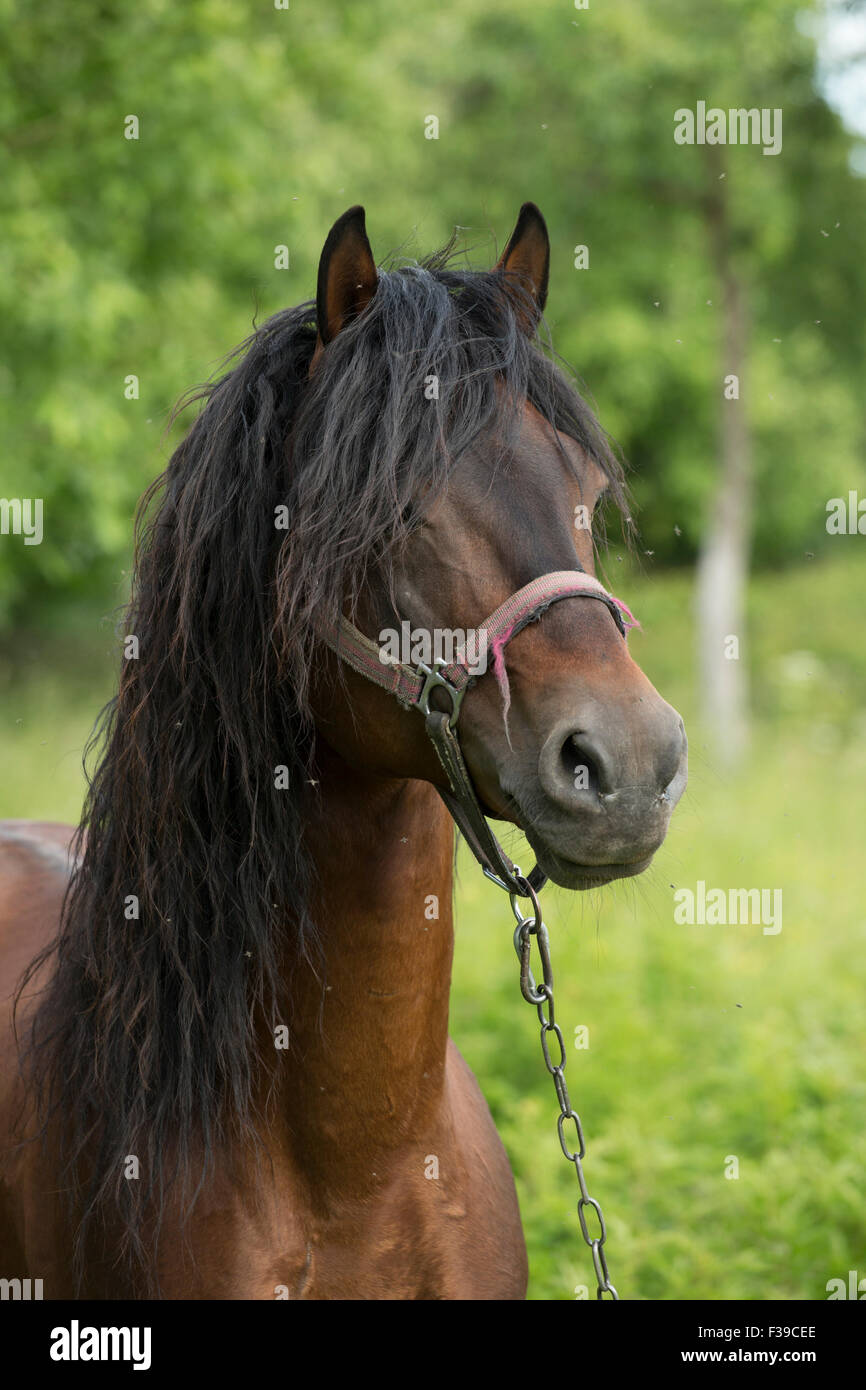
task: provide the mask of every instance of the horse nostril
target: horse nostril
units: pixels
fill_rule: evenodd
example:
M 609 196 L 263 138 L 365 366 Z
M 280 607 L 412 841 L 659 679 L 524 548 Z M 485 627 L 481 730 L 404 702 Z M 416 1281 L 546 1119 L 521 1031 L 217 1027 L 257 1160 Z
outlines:
M 562 750 L 562 759 L 565 773 L 575 791 L 587 790 L 599 796 L 607 789 L 607 776 L 603 761 L 584 733 L 572 733 L 566 741 Z

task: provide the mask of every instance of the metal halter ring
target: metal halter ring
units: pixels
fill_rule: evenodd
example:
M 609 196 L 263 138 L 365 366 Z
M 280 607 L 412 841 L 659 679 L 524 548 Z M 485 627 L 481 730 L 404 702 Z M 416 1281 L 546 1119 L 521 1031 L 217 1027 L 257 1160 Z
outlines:
M 515 902 L 516 894 L 508 894 L 516 924 L 513 936 L 514 947 L 520 963 L 520 986 L 524 999 L 538 1007 L 544 1004 L 550 999 L 552 991 L 552 974 L 550 970 L 548 937 L 537 896 L 530 883 L 524 878 L 519 869 L 515 869 L 515 878 L 522 887 L 524 896 L 530 897 L 535 915 L 529 918 L 520 912 Z M 543 981 L 541 987 L 536 984 L 530 965 L 532 936 L 537 938 L 542 965 Z
M 521 897 L 530 899 L 534 915 L 533 934 L 542 924 L 542 913 L 537 895 L 528 879 L 524 877 L 519 866 L 515 864 L 513 870 L 513 878 L 517 882 Z M 532 919 L 525 916 L 518 908 L 515 899 L 519 895 L 515 892 L 509 892 L 510 903 L 515 920 L 521 926 Z
M 430 713 L 430 694 L 434 688 L 443 688 L 451 700 L 451 709 L 448 720 L 449 729 L 455 730 L 466 687 L 458 689 L 441 675 L 441 670 L 448 665 L 443 659 L 437 657 L 434 670 L 421 661 L 416 669 L 416 675 L 425 677 L 424 683 L 417 701 L 417 706 L 426 718 Z

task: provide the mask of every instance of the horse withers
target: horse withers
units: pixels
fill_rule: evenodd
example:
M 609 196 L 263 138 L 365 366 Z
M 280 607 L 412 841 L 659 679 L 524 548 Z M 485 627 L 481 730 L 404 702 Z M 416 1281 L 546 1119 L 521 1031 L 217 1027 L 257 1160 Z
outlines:
M 359 207 L 337 221 L 322 251 L 316 300 L 279 313 L 252 334 L 218 379 L 194 395 L 204 406 L 139 511 L 135 570 L 124 630 L 139 640 L 94 738 L 98 754 L 80 828 L 7 822 L 0 836 L 0 992 L 8 1002 L 0 1049 L 0 1276 L 42 1279 L 45 1298 L 523 1298 L 528 1268 L 512 1172 L 477 1083 L 448 1035 L 454 827 L 446 802 L 484 837 L 489 815 L 521 826 L 537 856 L 537 873 L 576 890 L 641 872 L 661 843 L 687 774 L 683 723 L 630 658 L 619 605 L 595 580 L 591 514 L 603 497 L 625 508 L 622 469 L 586 403 L 537 343 L 548 283 L 549 241 L 541 213 L 527 203 L 503 255 L 490 273 L 457 268 L 446 250 L 420 263 L 377 271 Z M 427 662 L 394 699 L 380 642 L 403 625 L 431 637 L 477 630 L 498 613 L 490 664 L 450 683 Z

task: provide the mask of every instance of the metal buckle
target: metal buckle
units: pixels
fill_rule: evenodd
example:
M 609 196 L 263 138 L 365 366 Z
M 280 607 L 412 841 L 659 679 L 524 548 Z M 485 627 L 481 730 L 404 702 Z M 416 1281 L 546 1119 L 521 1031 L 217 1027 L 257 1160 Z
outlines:
M 424 683 L 417 701 L 417 706 L 426 718 L 430 712 L 429 699 L 433 688 L 441 687 L 448 693 L 452 706 L 448 721 L 449 728 L 455 730 L 466 687 L 459 690 L 443 677 L 440 671 L 448 665 L 442 658 L 436 658 L 435 669 L 431 669 L 424 662 L 419 662 L 415 674 L 419 677 L 425 677 Z

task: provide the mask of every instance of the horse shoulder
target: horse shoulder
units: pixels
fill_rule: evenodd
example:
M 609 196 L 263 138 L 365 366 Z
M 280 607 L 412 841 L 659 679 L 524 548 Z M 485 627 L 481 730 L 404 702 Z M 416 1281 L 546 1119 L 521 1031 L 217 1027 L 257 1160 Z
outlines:
M 21 975 L 34 956 L 52 939 L 58 929 L 61 907 L 71 870 L 70 847 L 75 831 L 73 827 L 54 823 L 0 821 L 0 998 L 6 1004 Z
M 75 832 L 72 826 L 49 823 L 0 820 L 0 1044 L 0 1252 L 4 1272 L 22 1278 L 33 1272 L 24 1237 L 28 1211 L 33 1214 L 40 1159 L 36 1146 L 15 1144 L 21 1130 L 27 1130 L 31 1116 L 20 1091 L 19 1041 L 26 1032 L 29 1005 L 40 985 L 39 974 L 33 977 L 22 997 L 17 1017 L 17 1038 L 13 1023 L 14 994 L 25 969 L 56 934 L 70 870 L 69 847 Z M 40 1250 L 35 1272 L 39 1277 L 53 1275 L 54 1254 L 50 1246 Z M 52 1280 L 56 1292 L 63 1284 Z
M 473 1287 L 470 1291 L 458 1293 L 457 1297 L 521 1299 L 525 1297 L 528 1280 L 528 1261 L 515 1184 L 509 1159 L 482 1091 L 472 1071 L 453 1041 L 449 1038 L 446 1075 L 450 1121 L 461 1150 L 461 1185 L 466 1195 L 466 1212 L 471 1228 L 472 1263 L 474 1267 Z

